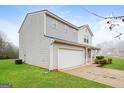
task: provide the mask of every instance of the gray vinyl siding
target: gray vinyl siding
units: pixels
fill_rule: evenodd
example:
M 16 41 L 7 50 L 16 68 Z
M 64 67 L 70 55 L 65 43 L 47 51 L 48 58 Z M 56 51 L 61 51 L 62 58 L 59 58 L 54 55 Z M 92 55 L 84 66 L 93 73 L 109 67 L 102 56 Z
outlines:
M 28 14 L 24 22 L 21 27 L 20 31 L 19 32 L 19 58 L 25 60 L 26 63 L 41 67 L 49 69 L 50 68 L 52 63 L 54 64 L 52 65 L 53 69 L 58 69 L 58 49 L 60 48 L 73 49 L 85 51 L 85 48 L 81 47 L 79 47 L 71 45 L 56 43 L 51 44 L 51 40 L 53 40 L 47 37 L 54 37 L 60 39 L 61 39 L 78 43 L 84 43 L 84 37 L 83 37 L 85 33 L 85 29 L 84 28 L 79 30 L 79 31 L 72 26 L 67 25 L 67 24 L 60 21 L 50 16 L 49 16 L 44 12 L 34 12 L 36 13 L 32 13 Z M 88 32 L 87 34 L 89 38 L 90 46 L 92 43 L 92 37 L 90 33 Z M 56 24 L 56 28 L 53 27 L 53 24 Z M 83 55 L 82 55 L 83 57 L 85 56 Z M 67 30 L 64 29 L 66 28 Z M 23 56 L 26 55 L 25 57 Z
M 49 66 L 50 58 L 49 60 L 50 54 L 49 46 L 50 42 L 50 39 L 49 39 L 45 37 L 44 36 L 44 18 L 43 13 L 36 13 L 32 14 L 28 14 L 28 15 L 23 25 L 22 26 L 21 30 L 19 32 L 19 58 L 24 60 L 24 55 L 26 55 L 25 62 L 26 60 L 26 63 L 41 67 L 48 68 Z
M 88 32 L 89 29 L 85 26 L 81 28 L 80 28 L 78 32 L 78 42 L 82 44 L 88 44 L 84 42 L 84 37 L 85 35 L 88 36 L 89 41 L 88 45 L 92 45 L 92 37 L 89 31 Z M 87 33 L 86 34 L 86 32 L 87 32 Z
M 56 20 L 56 19 L 51 17 L 47 15 L 46 16 L 46 35 L 61 39 L 62 39 L 70 41 L 77 42 L 78 38 L 78 31 L 75 29 L 69 26 L 64 23 L 63 23 L 60 21 Z M 54 28 L 53 24 L 56 24 L 56 28 Z M 66 28 L 68 30 L 65 30 L 65 26 Z

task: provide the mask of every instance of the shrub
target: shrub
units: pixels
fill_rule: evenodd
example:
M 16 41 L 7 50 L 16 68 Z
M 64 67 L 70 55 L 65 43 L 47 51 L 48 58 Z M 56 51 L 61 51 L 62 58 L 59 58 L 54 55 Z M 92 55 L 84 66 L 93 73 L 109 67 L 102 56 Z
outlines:
M 107 64 L 107 60 L 105 59 L 100 59 L 98 62 L 98 64 Z
M 107 63 L 110 64 L 112 63 L 112 59 L 110 58 L 109 57 Z
M 107 60 L 105 59 L 99 59 L 98 62 L 99 66 L 98 64 L 98 67 L 103 67 L 106 63 L 107 65 Z
M 95 64 L 98 64 L 99 62 L 99 60 L 97 59 L 95 59 Z
M 96 59 L 104 59 L 104 56 L 96 56 Z
M 9 59 L 9 57 L 7 56 L 0 56 L 0 60 L 5 59 Z
M 96 56 L 95 60 L 95 64 L 99 64 L 99 67 L 101 67 L 105 65 L 106 64 L 111 64 L 112 63 L 112 59 L 111 58 L 105 59 L 104 56 Z

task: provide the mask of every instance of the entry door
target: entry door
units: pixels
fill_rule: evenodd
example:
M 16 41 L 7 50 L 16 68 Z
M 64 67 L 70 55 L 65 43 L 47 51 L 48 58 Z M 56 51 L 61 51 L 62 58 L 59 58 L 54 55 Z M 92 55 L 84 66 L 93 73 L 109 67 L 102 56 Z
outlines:
M 76 50 L 63 49 L 59 49 L 58 52 L 58 68 L 60 69 L 72 67 L 80 65 L 85 63 L 84 59 L 85 55 L 84 57 L 84 51 Z

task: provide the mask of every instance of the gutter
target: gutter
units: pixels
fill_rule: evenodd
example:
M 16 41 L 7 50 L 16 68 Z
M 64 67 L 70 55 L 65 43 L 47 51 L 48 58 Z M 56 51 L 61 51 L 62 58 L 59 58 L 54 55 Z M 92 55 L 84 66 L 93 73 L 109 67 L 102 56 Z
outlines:
M 47 37 L 51 39 L 51 44 L 56 43 L 64 44 L 69 45 L 71 45 L 79 47 L 87 48 L 95 50 L 99 50 L 101 49 L 93 46 L 92 46 L 84 44 L 82 44 L 75 42 L 69 41 L 62 39 L 57 38 L 45 35 L 43 36 Z

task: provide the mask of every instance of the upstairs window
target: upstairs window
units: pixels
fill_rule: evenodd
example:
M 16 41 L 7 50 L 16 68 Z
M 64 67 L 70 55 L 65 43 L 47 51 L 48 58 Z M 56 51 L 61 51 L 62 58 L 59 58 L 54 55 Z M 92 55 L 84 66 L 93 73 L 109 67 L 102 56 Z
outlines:
M 89 43 L 89 39 L 87 35 L 87 43 Z
M 87 42 L 86 35 L 84 35 L 84 42 L 86 43 Z
M 89 39 L 88 36 L 84 35 L 84 41 L 85 43 L 89 43 Z

